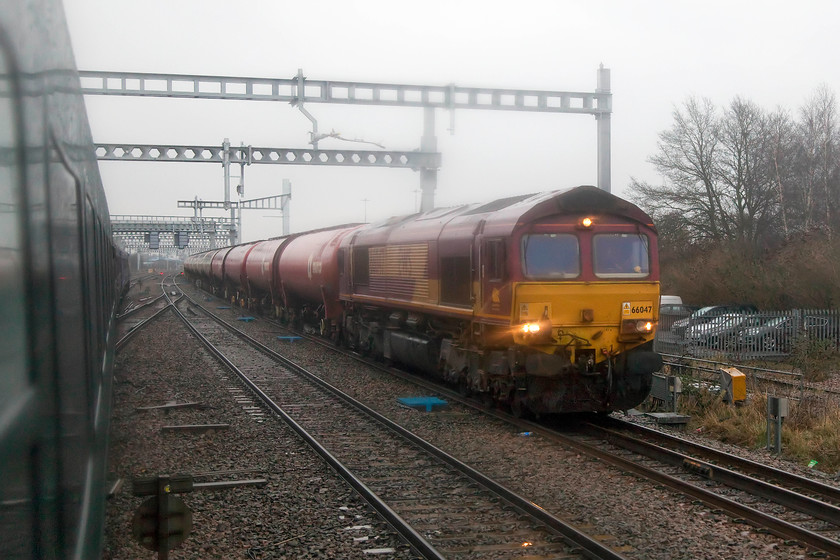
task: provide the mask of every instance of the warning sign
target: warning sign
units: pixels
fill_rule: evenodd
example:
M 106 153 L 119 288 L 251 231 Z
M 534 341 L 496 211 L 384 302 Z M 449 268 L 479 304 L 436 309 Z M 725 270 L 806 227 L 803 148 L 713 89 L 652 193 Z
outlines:
M 624 302 L 622 306 L 622 315 L 630 315 L 631 311 L 630 312 L 631 309 L 630 302 Z

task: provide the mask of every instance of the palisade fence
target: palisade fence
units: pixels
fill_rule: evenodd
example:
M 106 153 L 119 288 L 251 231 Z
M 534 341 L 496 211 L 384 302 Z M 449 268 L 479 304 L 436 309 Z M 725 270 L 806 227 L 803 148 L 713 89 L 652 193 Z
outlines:
M 840 351 L 840 310 L 830 310 L 793 310 L 778 312 L 750 312 L 744 313 L 718 312 L 698 317 L 688 313 L 661 313 L 654 345 L 655 350 L 661 354 L 668 374 L 696 379 L 695 383 L 711 382 L 724 384 L 720 376 L 721 370 L 734 366 L 746 375 L 748 393 L 766 393 L 803 400 L 810 359 L 824 357 Z M 793 371 L 769 368 L 764 365 L 746 365 L 751 361 L 772 361 L 785 362 L 793 366 Z
M 742 313 L 724 312 L 711 313 L 699 317 L 692 313 L 661 313 L 653 349 L 660 353 L 714 360 L 725 359 L 730 362 L 741 362 L 753 360 L 784 360 L 794 356 L 806 356 L 810 353 L 826 353 L 840 350 L 840 310 L 808 310 L 797 309 L 785 311 L 767 311 Z

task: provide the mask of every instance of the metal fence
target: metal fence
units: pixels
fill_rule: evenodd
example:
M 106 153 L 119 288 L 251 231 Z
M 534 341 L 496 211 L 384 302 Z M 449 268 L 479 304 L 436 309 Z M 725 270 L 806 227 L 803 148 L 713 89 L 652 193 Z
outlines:
M 734 312 L 723 309 L 701 310 L 692 313 L 667 311 L 661 313 L 654 348 L 660 353 L 707 358 L 725 357 L 732 360 L 771 359 L 783 359 L 795 352 L 807 352 L 816 350 L 837 351 L 840 347 L 840 310 L 794 310 L 767 312 Z

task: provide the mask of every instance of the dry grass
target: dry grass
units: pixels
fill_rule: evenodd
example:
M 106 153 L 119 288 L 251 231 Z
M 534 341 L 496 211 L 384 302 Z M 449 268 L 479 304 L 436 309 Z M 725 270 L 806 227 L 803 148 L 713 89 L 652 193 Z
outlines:
M 744 405 L 734 406 L 723 403 L 718 395 L 700 387 L 683 394 L 680 403 L 680 411 L 692 417 L 687 429 L 698 430 L 706 436 L 728 443 L 755 450 L 767 448 L 767 421 L 766 417 L 767 395 L 752 392 Z M 812 459 L 818 462 L 815 468 L 830 474 L 836 474 L 840 469 L 840 409 L 835 402 L 817 398 L 800 401 L 789 400 L 790 414 L 784 421 L 782 432 L 782 457 L 806 466 Z

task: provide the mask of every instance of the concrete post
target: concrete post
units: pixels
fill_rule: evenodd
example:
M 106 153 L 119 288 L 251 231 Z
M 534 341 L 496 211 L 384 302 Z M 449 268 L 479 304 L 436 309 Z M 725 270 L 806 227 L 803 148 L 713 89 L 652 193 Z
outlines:
M 611 95 L 609 95 L 607 103 L 608 112 L 596 114 L 597 126 L 597 143 L 598 147 L 597 154 L 598 168 L 597 179 L 599 188 L 611 193 Z M 596 93 L 603 94 L 611 94 L 610 75 L 610 70 L 601 66 L 598 71 Z M 601 102 L 598 107 L 601 108 Z
M 423 167 L 420 170 L 421 196 L 421 201 L 420 212 L 426 212 L 431 210 L 435 207 L 434 200 L 434 192 L 436 188 L 437 169 L 431 169 Z M 421 139 L 421 152 L 437 152 L 435 129 L 435 109 L 432 107 L 424 107 L 424 126 L 423 135 Z

